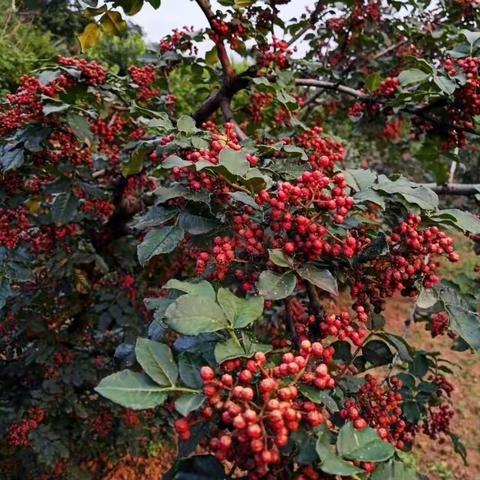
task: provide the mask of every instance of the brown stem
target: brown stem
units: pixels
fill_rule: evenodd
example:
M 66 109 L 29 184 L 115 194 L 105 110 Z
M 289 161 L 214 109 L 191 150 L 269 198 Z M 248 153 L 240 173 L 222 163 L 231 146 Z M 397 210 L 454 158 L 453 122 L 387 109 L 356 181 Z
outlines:
M 312 308 L 316 315 L 323 317 L 325 316 L 325 310 L 323 306 L 318 292 L 316 287 L 312 284 L 307 281 L 307 294 Z
M 215 42 L 218 51 L 218 55 L 226 80 L 233 78 L 234 74 L 234 70 L 224 43 L 222 39 Z M 216 16 L 213 11 L 209 0 L 195 0 L 203 12 L 209 23 L 211 28 L 215 32 L 214 20 Z

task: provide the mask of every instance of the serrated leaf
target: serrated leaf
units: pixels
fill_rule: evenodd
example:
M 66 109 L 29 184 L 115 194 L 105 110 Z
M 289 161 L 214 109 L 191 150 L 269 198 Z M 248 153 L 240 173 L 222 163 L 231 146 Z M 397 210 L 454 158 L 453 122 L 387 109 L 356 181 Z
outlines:
M 237 176 L 244 176 L 250 168 L 250 164 L 246 159 L 246 154 L 240 151 L 233 150 L 228 148 L 224 148 L 219 155 L 219 164 L 227 169 L 230 174 Z
M 189 233 L 193 235 L 202 235 L 212 231 L 220 226 L 220 225 L 217 221 L 213 219 L 192 214 L 188 212 L 182 212 L 179 217 L 179 226 Z
M 296 278 L 294 273 L 290 272 L 280 274 L 270 271 L 263 271 L 260 275 L 257 284 L 257 288 L 260 295 L 269 300 L 277 300 L 285 298 L 292 294 L 296 285 Z
M 205 395 L 198 393 L 200 394 L 186 394 L 181 396 L 175 400 L 175 408 L 179 413 L 185 417 L 189 415 L 192 412 L 198 409 L 202 406 L 205 401 Z
M 234 339 L 230 338 L 222 342 L 217 343 L 215 347 L 214 353 L 216 361 L 220 364 L 228 360 L 238 358 L 251 358 L 258 352 L 262 352 L 267 353 L 272 350 L 271 345 L 252 342 L 248 337 L 244 336 L 244 345 L 239 345 Z
M 185 115 L 183 115 L 178 118 L 177 123 L 177 127 L 179 131 L 186 134 L 190 134 L 194 133 L 198 130 L 192 117 Z
M 273 263 L 278 266 L 290 268 L 293 264 L 293 259 L 292 259 L 285 254 L 282 249 L 269 249 L 269 260 Z
M 213 287 L 209 282 L 205 280 L 201 280 L 196 282 L 190 281 L 180 281 L 176 279 L 171 279 L 161 288 L 166 289 L 174 289 L 190 294 L 198 295 L 207 297 L 215 301 L 216 295 L 215 291 Z
M 322 404 L 332 413 L 338 412 L 339 410 L 338 406 L 334 399 L 325 391 L 310 385 L 300 385 L 299 390 L 304 396 L 313 402 L 318 404 Z
M 317 267 L 313 264 L 307 263 L 306 265 L 296 270 L 301 277 L 317 287 L 335 296 L 338 296 L 338 287 L 337 280 L 330 271 L 325 269 L 321 269 Z
M 167 226 L 160 229 L 155 229 L 148 232 L 143 241 L 137 248 L 137 253 L 139 261 L 142 266 L 146 265 L 150 259 L 157 255 L 169 253 L 175 249 L 184 236 L 184 231 L 182 228 L 174 226 Z
M 401 86 L 405 86 L 416 83 L 420 83 L 427 79 L 429 75 L 421 70 L 419 69 L 413 68 L 402 71 L 398 77 Z
M 142 217 L 136 218 L 132 226 L 134 228 L 138 230 L 143 230 L 150 227 L 155 227 L 161 225 L 165 223 L 169 220 L 173 218 L 178 214 L 178 210 L 174 209 L 168 209 L 164 207 L 160 206 L 152 206 Z
M 174 386 L 178 377 L 178 369 L 170 349 L 167 345 L 144 338 L 138 338 L 135 348 L 135 353 L 137 360 L 142 367 L 145 373 L 154 381 L 160 385 L 167 386 Z
M 264 300 L 261 296 L 256 296 L 245 299 L 236 296 L 229 289 L 219 288 L 217 295 L 217 300 L 233 328 L 245 328 L 263 315 Z
M 209 297 L 192 294 L 187 294 L 178 298 L 176 302 L 167 309 L 166 316 L 166 323 L 177 332 L 186 335 L 197 335 L 201 333 L 209 333 L 225 329 L 229 326 L 228 321 L 219 305 Z
M 142 373 L 135 372 L 128 370 L 124 370 L 113 374 L 103 379 L 95 389 L 98 393 L 112 401 L 124 407 L 139 410 L 143 409 L 154 408 L 164 403 L 167 397 L 162 387 L 152 382 L 148 376 Z
M 344 458 L 351 460 L 369 462 L 379 462 L 386 461 L 394 455 L 395 449 L 391 444 L 380 439 L 377 432 L 371 428 L 367 428 L 360 430 L 354 428 L 352 422 L 348 422 L 340 429 L 337 441 L 337 449 L 339 454 Z
M 52 218 L 55 224 L 61 225 L 71 222 L 77 212 L 79 204 L 79 200 L 70 192 L 66 192 L 58 194 L 52 206 Z

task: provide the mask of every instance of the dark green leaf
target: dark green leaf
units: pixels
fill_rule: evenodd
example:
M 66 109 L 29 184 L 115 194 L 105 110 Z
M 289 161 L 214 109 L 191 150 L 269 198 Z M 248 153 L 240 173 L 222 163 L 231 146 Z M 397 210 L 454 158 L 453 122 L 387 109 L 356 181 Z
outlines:
M 160 229 L 155 229 L 148 232 L 143 241 L 137 248 L 137 253 L 139 261 L 142 266 L 146 265 L 150 259 L 157 255 L 169 253 L 175 249 L 184 236 L 184 231 L 182 228 L 174 226 L 167 226 Z
M 175 400 L 175 408 L 180 414 L 184 416 L 188 416 L 192 412 L 200 408 L 203 404 L 205 400 L 205 396 L 202 394 L 186 394 L 181 396 Z
M 330 271 L 325 269 L 321 269 L 317 267 L 312 263 L 308 263 L 303 266 L 297 269 L 297 272 L 301 277 L 322 290 L 326 291 L 333 295 L 338 296 L 338 288 L 337 281 Z
M 259 292 L 265 299 L 272 300 L 277 300 L 285 298 L 292 294 L 296 285 L 296 278 L 294 273 L 288 273 L 280 274 L 270 271 L 263 271 L 260 275 L 259 279 L 257 283 L 257 288 Z
M 58 225 L 62 225 L 71 222 L 75 216 L 77 212 L 79 204 L 79 200 L 74 196 L 72 192 L 64 192 L 66 193 L 61 193 L 56 197 L 54 202 L 52 206 L 52 218 L 54 222 Z
M 145 373 L 153 380 L 160 385 L 169 386 L 174 386 L 178 377 L 178 369 L 170 349 L 167 345 L 143 338 L 138 338 L 135 349 L 135 353 L 137 360 L 142 367 Z

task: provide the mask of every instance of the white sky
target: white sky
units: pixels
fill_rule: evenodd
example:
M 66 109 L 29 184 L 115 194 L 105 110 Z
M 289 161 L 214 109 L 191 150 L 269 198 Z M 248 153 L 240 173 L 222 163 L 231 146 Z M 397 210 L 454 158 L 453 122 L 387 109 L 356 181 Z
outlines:
M 148 40 L 154 42 L 158 42 L 160 38 L 169 33 L 175 28 L 180 28 L 184 26 L 192 26 L 196 29 L 202 28 L 207 25 L 206 19 L 198 6 L 192 0 L 162 0 L 161 7 L 157 10 L 153 9 L 150 5 L 145 2 L 144 6 L 140 12 L 134 16 L 130 17 L 133 21 L 142 27 Z M 287 20 L 293 17 L 298 17 L 304 12 L 306 7 L 314 5 L 314 0 L 291 0 L 289 4 L 279 6 L 282 20 Z M 211 1 L 215 9 L 217 5 L 215 1 Z

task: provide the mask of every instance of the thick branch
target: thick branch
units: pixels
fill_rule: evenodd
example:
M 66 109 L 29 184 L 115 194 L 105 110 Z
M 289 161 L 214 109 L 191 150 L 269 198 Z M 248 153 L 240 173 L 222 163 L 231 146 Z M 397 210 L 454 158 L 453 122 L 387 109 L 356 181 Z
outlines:
M 233 77 L 230 81 L 223 84 L 218 91 L 212 94 L 199 108 L 194 114 L 193 117 L 195 119 L 197 126 L 201 126 L 212 114 L 220 108 L 223 100 L 230 102 L 234 95 L 243 89 L 247 88 L 252 78 L 256 76 L 257 72 L 256 67 L 251 67 L 244 72 Z
M 379 97 L 375 97 L 359 90 L 355 89 L 336 83 L 328 81 L 312 79 L 297 79 L 295 84 L 302 86 L 314 87 L 338 91 L 346 94 L 366 101 L 383 104 L 387 103 L 386 99 Z M 440 129 L 450 129 L 469 133 L 473 135 L 480 136 L 480 132 L 468 127 L 460 127 L 445 121 L 436 119 L 430 116 L 427 112 L 428 108 L 423 107 L 419 108 L 404 107 L 399 109 L 402 111 L 417 116 L 435 125 Z
M 427 183 L 422 185 L 429 188 L 438 194 L 466 196 L 478 194 L 480 193 L 480 184 L 460 184 L 456 183 L 445 185 L 439 185 L 432 183 Z
M 219 40 L 215 42 L 218 52 L 218 56 L 222 66 L 226 79 L 227 80 L 233 78 L 234 74 L 234 70 L 229 57 L 223 40 Z M 211 7 L 209 0 L 195 0 L 203 12 L 207 19 L 211 27 L 214 32 L 216 31 L 214 23 L 215 15 Z

